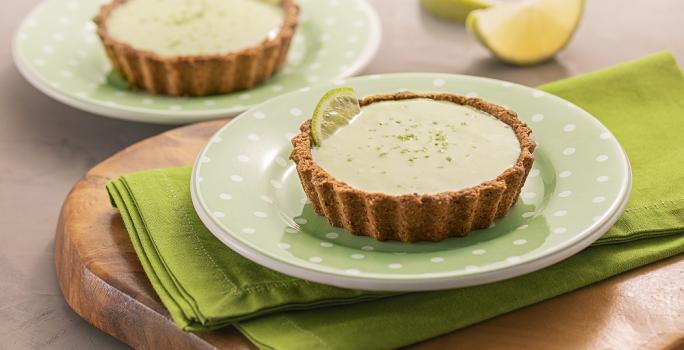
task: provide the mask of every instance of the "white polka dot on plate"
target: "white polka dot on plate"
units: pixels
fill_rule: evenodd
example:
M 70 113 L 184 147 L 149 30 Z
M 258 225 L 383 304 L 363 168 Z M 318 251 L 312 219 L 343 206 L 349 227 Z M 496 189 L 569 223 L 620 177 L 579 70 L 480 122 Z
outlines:
M 522 225 L 516 228 L 516 230 L 523 230 L 528 228 L 530 226 L 526 224 L 525 224 L 523 225 Z
M 360 254 L 356 253 L 358 254 L 352 254 L 351 257 L 352 259 L 361 260 L 359 259 L 364 259 L 365 257 L 365 255 L 364 254 Z
M 263 201 L 271 204 L 273 203 L 273 199 L 270 197 L 266 195 L 263 195 L 259 198 Z
M 280 249 L 284 249 L 286 250 L 291 248 L 290 244 L 286 243 L 278 243 L 277 245 Z
M 253 133 L 251 133 L 247 135 L 248 140 L 253 141 L 258 141 L 260 139 L 259 136 Z
M 283 187 L 282 183 L 279 182 L 275 180 L 270 180 L 270 182 L 271 186 L 277 189 L 281 189 Z
M 541 97 L 545 95 L 545 93 L 541 91 L 534 91 L 533 94 L 533 96 L 537 98 Z
M 536 169 L 532 169 L 529 174 L 530 177 L 535 177 L 539 176 L 540 172 L 540 170 L 535 168 Z
M 247 162 L 251 159 L 248 156 L 244 155 L 240 155 L 237 157 L 238 161 L 243 162 Z
M 479 96 L 478 93 L 474 92 L 468 92 L 465 97 L 474 98 Z
M 600 176 L 596 178 L 596 181 L 599 182 L 606 182 L 610 179 L 609 178 L 608 176 Z
M 486 252 L 486 250 L 482 249 L 476 249 L 471 252 L 474 255 L 484 255 Z
M 534 114 L 533 116 L 532 114 L 531 120 L 534 122 L 540 122 L 544 119 L 544 115 L 540 114 Z
M 334 246 L 335 245 L 329 242 L 322 242 L 321 241 L 320 246 L 325 248 L 329 248 Z
M 233 198 L 230 194 L 226 193 L 222 193 L 219 195 L 219 199 L 220 198 L 224 200 L 229 200 Z
M 242 232 L 248 234 L 252 234 L 256 232 L 257 231 L 253 228 L 249 227 L 246 227 L 242 229 Z
M 433 85 L 437 87 L 439 87 L 444 86 L 446 82 L 445 81 L 444 79 L 436 79 L 433 81 Z
M 243 180 L 243 178 L 241 176 L 237 175 L 231 175 L 230 178 L 232 181 L 237 182 L 242 182 Z
M 439 263 L 444 262 L 444 258 L 442 257 L 434 257 L 429 260 L 434 263 Z
M 362 246 L 361 249 L 365 251 L 373 251 L 374 249 L 374 247 L 369 245 L 365 245 L 367 246 Z
M 559 173 L 559 177 L 564 178 L 566 178 L 572 175 L 572 172 L 567 170 L 565 171 L 563 171 Z
M 306 218 L 300 217 L 296 217 L 295 219 L 294 217 L 294 222 L 295 222 L 300 225 L 304 225 L 308 223 L 308 220 Z
M 564 131 L 567 132 L 571 132 L 575 130 L 576 129 L 576 125 L 574 124 L 566 124 L 563 128 Z
M 465 267 L 465 271 L 468 272 L 475 272 L 479 270 L 479 267 L 474 265 L 469 265 Z
M 524 192 L 521 196 L 525 199 L 532 199 L 536 197 L 538 195 L 534 192 Z
M 256 111 L 258 112 L 255 112 L 251 115 L 256 119 L 263 119 L 265 118 L 265 114 L 262 112 Z
M 562 198 L 569 197 L 572 193 L 572 191 L 566 190 L 564 191 L 563 191 L 559 193 L 559 197 L 564 197 Z
M 257 211 L 256 211 L 252 214 L 256 217 L 261 218 L 265 218 L 268 216 L 265 212 Z
M 519 261 L 520 261 L 520 257 L 516 256 L 512 256 L 507 258 L 506 257 L 506 261 L 509 263 L 515 263 Z
M 289 227 L 285 228 L 284 230 L 286 233 L 295 234 L 299 232 L 299 230 L 295 228 Z
M 327 232 L 325 236 L 329 239 L 337 239 L 339 236 L 339 234 L 335 232 Z
M 554 216 L 559 217 L 565 216 L 567 213 L 567 211 L 565 210 L 558 210 L 553 213 Z
M 594 159 L 598 162 L 604 162 L 609 158 L 607 157 L 609 156 L 601 154 L 603 155 L 599 155 Z
M 567 156 L 573 155 L 575 153 L 576 149 L 572 147 L 568 147 L 563 150 L 563 154 Z
M 388 267 L 391 269 L 400 269 L 402 268 L 402 264 L 397 263 L 393 263 L 388 265 Z
M 560 234 L 567 232 L 567 229 L 564 227 L 558 227 L 553 230 L 553 233 Z
M 225 217 L 225 213 L 218 211 L 217 211 L 213 213 L 214 217 L 218 218 L 222 218 Z
M 605 197 L 601 196 L 596 196 L 598 197 L 594 197 L 592 200 L 593 203 L 601 203 L 605 201 L 606 199 Z
M 300 116 L 302 115 L 302 111 L 298 108 L 293 108 L 290 110 L 290 114 L 294 116 Z
M 312 257 L 311 256 L 308 260 L 313 263 L 319 263 L 323 261 L 324 260 L 320 257 L 316 256 Z
M 513 241 L 513 244 L 516 245 L 523 245 L 527 243 L 528 242 L 524 239 L 520 239 Z
M 526 212 L 521 215 L 524 218 L 529 218 L 534 216 L 536 214 L 533 212 Z

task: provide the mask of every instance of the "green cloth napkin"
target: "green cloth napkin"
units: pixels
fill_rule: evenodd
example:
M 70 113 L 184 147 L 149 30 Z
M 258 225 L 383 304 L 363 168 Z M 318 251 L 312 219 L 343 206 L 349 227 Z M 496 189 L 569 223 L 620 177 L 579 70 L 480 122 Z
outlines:
M 274 272 L 248 261 L 225 247 L 204 228 L 193 210 L 189 194 L 190 168 L 161 169 L 126 175 L 107 185 L 113 204 L 119 209 L 141 263 L 155 290 L 178 326 L 193 331 L 214 329 L 232 323 L 259 347 L 282 349 L 354 349 L 395 348 L 433 337 L 579 288 L 642 265 L 681 253 L 684 247 L 684 222 L 684 149 L 679 138 L 684 132 L 684 78 L 670 53 L 660 53 L 615 67 L 546 85 L 540 88 L 576 103 L 601 120 L 614 133 L 625 149 L 633 167 L 633 193 L 625 213 L 609 231 L 591 247 L 572 257 L 542 270 L 512 279 L 485 285 L 446 291 L 390 295 L 342 289 L 299 280 Z

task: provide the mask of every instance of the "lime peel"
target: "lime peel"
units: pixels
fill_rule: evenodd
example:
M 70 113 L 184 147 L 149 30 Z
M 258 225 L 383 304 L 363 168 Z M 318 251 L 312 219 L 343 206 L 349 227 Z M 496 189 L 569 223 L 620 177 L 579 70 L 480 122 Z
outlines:
M 495 4 L 492 0 L 421 0 L 421 4 L 424 9 L 433 16 L 461 23 L 464 23 L 469 13 L 474 10 L 487 8 Z

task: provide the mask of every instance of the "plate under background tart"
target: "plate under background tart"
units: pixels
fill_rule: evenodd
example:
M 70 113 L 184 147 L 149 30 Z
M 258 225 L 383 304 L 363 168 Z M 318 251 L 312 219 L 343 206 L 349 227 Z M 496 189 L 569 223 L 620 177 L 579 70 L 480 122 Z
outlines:
M 378 240 L 397 240 L 405 242 L 424 241 L 437 241 L 456 236 L 464 236 L 472 231 L 489 227 L 495 219 L 505 216 L 516 201 L 534 161 L 535 142 L 530 138 L 531 129 L 512 111 L 481 99 L 446 93 L 424 93 L 400 92 L 391 94 L 368 96 L 359 101 L 362 107 L 376 102 L 422 98 L 445 101 L 475 108 L 493 116 L 511 127 L 520 145 L 520 154 L 515 163 L 494 179 L 483 182 L 475 186 L 453 191 L 430 194 L 418 194 L 392 195 L 362 191 L 336 179 L 313 160 L 310 120 L 305 121 L 300 128 L 300 133 L 292 139 L 293 149 L 291 155 L 304 190 L 316 213 L 325 217 L 331 225 L 341 227 L 354 234 L 369 236 Z
M 226 93 L 248 89 L 266 80 L 278 71 L 285 61 L 289 47 L 299 21 L 299 9 L 294 0 L 282 0 L 280 5 L 283 9 L 283 23 L 274 38 L 267 38 L 254 46 L 230 52 L 210 54 L 167 56 L 162 56 L 152 51 L 138 49 L 109 35 L 107 28 L 107 20 L 116 9 L 127 0 L 114 0 L 102 6 L 94 21 L 97 25 L 97 33 L 101 40 L 114 69 L 122 75 L 131 85 L 145 90 L 151 93 L 175 96 L 201 96 Z

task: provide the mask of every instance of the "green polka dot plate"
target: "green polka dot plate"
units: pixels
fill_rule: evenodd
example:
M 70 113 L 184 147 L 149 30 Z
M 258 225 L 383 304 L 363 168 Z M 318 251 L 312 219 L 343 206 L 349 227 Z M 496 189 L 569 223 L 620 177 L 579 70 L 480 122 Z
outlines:
M 307 86 L 312 83 L 331 81 L 353 75 L 362 69 L 372 58 L 380 41 L 380 26 L 374 10 L 363 0 L 297 0 L 302 11 L 298 28 L 285 65 L 279 73 L 253 89 L 229 94 L 190 98 L 182 98 L 151 95 L 139 90 L 130 90 L 110 76 L 111 66 L 95 32 L 96 28 L 91 20 L 104 1 L 86 0 L 44 0 L 26 17 L 15 34 L 13 46 L 14 61 L 22 75 L 39 90 L 62 103 L 93 113 L 121 119 L 168 124 L 177 124 L 235 115 L 272 97 Z
M 215 134 L 200 154 L 194 167 L 191 188 L 195 209 L 210 231 L 230 248 L 261 265 L 299 278 L 342 287 L 372 290 L 412 291 L 462 287 L 496 281 L 535 271 L 573 255 L 590 244 L 608 230 L 624 209 L 631 187 L 631 175 L 628 161 L 619 143 L 603 125 L 584 110 L 562 99 L 538 90 L 507 82 L 475 77 L 439 74 L 395 74 L 391 75 L 359 77 L 314 88 L 307 88 L 275 98 L 242 114 Z M 288 158 L 292 148 L 290 141 L 303 121 L 309 118 L 321 96 L 334 86 L 352 86 L 359 96 L 403 90 L 452 92 L 472 96 L 478 96 L 516 111 L 521 119 L 530 125 L 538 145 L 535 162 L 517 204 L 490 228 L 473 232 L 465 238 L 453 238 L 438 242 L 403 243 L 395 241 L 380 242 L 367 237 L 356 236 L 328 224 L 325 219 L 314 213 L 304 194 L 293 164 Z

